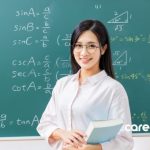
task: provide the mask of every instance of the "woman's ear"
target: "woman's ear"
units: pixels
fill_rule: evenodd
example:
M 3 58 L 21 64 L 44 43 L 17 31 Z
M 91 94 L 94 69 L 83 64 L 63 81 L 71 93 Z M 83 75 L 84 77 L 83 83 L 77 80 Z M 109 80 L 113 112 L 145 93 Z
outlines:
M 101 54 L 104 55 L 104 54 L 107 49 L 107 44 L 105 44 L 101 49 Z

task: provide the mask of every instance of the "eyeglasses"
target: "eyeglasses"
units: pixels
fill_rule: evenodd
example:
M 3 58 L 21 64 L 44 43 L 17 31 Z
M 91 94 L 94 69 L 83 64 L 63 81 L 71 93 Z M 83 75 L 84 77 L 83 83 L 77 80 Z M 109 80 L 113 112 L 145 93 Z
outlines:
M 83 45 L 78 43 L 76 45 L 75 43 L 74 50 L 75 53 L 80 53 L 83 49 L 84 45 L 86 48 L 86 51 L 91 54 L 95 52 L 97 48 L 101 48 L 98 46 L 97 46 L 94 44 Z

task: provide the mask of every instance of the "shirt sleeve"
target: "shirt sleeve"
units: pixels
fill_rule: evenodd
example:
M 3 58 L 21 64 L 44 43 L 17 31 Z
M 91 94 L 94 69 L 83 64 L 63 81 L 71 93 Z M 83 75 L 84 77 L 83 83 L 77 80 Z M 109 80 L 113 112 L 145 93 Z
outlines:
M 118 83 L 116 87 L 114 88 L 115 90 L 112 94 L 112 100 L 109 111 L 108 119 L 122 119 L 124 123 L 120 131 L 116 137 L 116 138 L 108 142 L 101 144 L 103 150 L 109 150 L 113 149 L 118 150 L 132 150 L 133 148 L 133 142 L 132 133 L 128 131 L 125 130 L 125 126 L 130 124 L 131 126 L 131 119 L 130 110 L 129 106 L 128 97 L 125 90 L 124 89 L 121 84 Z
M 41 116 L 40 122 L 37 127 L 37 130 L 40 135 L 41 136 L 46 139 L 49 143 L 50 144 L 54 143 L 53 139 L 49 138 L 55 129 L 56 130 L 58 128 L 57 123 L 56 105 L 56 96 L 58 89 L 58 82 L 57 82 L 52 92 L 52 95 L 50 100 L 45 110 L 42 115 L 42 118 Z

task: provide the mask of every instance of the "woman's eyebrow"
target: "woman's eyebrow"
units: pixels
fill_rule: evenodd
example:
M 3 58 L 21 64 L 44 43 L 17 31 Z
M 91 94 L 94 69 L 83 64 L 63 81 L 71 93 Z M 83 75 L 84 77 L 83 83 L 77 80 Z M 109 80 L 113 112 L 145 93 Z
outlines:
M 96 44 L 96 42 L 90 41 L 85 43 L 89 44 Z M 80 42 L 75 42 L 77 43 L 81 43 L 79 44 L 83 43 L 79 41 Z

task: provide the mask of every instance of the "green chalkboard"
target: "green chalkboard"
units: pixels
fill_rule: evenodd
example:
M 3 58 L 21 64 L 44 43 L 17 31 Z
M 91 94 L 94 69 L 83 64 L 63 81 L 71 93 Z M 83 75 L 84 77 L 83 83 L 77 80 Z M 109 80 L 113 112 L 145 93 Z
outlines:
M 51 95 L 51 92 L 57 79 L 71 73 L 69 54 L 70 36 L 74 28 L 81 20 L 88 19 L 98 19 L 104 22 L 108 29 L 110 34 L 113 58 L 113 64 L 115 69 L 116 77 L 124 86 L 126 88 L 130 102 L 133 124 L 150 124 L 150 66 L 149 68 L 150 60 L 150 22 L 149 18 L 150 10 L 149 8 L 150 4 L 149 0 L 128 0 L 124 1 L 116 0 L 112 1 L 104 0 L 38 0 L 35 1 L 31 0 L 20 0 L 6 1 L 1 0 L 0 11 L 0 84 L 0 137 L 37 136 L 36 128 L 42 113 L 48 102 Z M 141 131 L 137 133 L 150 133 L 148 132 Z

